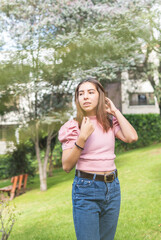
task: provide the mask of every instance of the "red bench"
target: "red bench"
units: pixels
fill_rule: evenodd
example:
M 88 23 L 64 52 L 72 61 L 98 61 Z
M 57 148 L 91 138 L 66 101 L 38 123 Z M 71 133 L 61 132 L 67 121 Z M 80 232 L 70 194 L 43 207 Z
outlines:
M 6 192 L 10 198 L 11 201 L 15 196 L 15 195 L 17 196 L 21 194 L 21 193 L 25 193 L 27 182 L 28 174 L 20 174 L 22 175 L 12 177 L 11 180 L 12 185 L 7 186 L 2 188 L 0 188 L 0 192 L 4 193 Z

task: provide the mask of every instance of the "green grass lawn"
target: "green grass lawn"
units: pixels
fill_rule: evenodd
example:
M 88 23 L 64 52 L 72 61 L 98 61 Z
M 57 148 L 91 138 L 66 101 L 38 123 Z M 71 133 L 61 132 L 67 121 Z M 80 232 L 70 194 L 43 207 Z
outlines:
M 157 240 L 161 239 L 161 144 L 157 144 L 152 146 L 131 151 L 117 156 L 116 161 L 121 187 L 121 198 L 122 196 L 120 215 L 115 240 Z M 72 214 L 72 205 L 71 194 L 72 182 L 74 175 L 74 171 L 68 174 L 67 174 L 60 169 L 54 171 L 54 175 L 52 178 L 48 178 L 48 190 L 45 192 L 40 192 L 39 187 L 39 182 L 38 175 L 35 179 L 33 184 L 28 184 L 28 191 L 24 194 L 14 199 L 12 202 L 16 204 L 17 210 L 20 210 L 21 215 L 19 215 L 9 239 L 14 240 L 76 240 L 73 223 Z M 6 185 L 5 181 L 0 181 L 0 187 Z

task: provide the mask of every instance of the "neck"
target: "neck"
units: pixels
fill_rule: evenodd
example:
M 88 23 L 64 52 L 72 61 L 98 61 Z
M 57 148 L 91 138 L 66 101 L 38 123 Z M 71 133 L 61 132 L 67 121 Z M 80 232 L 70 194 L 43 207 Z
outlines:
M 89 117 L 91 119 L 96 119 L 97 118 L 96 115 L 89 115 L 91 116 L 86 116 Z

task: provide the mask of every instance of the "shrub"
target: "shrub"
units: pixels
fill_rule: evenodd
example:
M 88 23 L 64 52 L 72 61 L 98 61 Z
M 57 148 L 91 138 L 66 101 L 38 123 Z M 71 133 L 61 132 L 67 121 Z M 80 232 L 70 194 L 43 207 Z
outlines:
M 54 148 L 53 154 L 53 158 L 54 160 L 53 161 L 54 167 L 61 167 L 62 165 L 62 159 L 61 161 L 62 157 L 61 158 L 62 154 L 62 148 L 61 144 L 58 140 L 57 138 L 56 144 Z
M 7 240 L 9 237 L 11 232 L 16 219 L 16 215 L 15 210 L 16 210 L 15 205 L 11 207 L 9 203 L 11 202 L 7 201 L 1 201 L 0 199 L 0 232 L 1 240 Z
M 11 153 L 12 152 L 8 152 L 5 156 L 4 154 L 0 159 L 1 163 L 0 173 L 2 173 L 1 178 L 6 178 L 21 174 L 27 173 L 31 176 L 34 176 L 36 171 L 37 163 L 35 163 L 35 154 L 34 145 L 29 141 L 24 142 L 26 143 L 21 143 L 17 145 L 16 144 L 16 149 Z
M 0 179 L 4 179 L 8 177 L 7 164 L 7 155 L 0 155 Z
M 116 152 L 118 153 L 123 152 L 128 150 L 137 148 L 147 146 L 151 144 L 157 143 L 161 142 L 161 118 L 159 114 L 127 114 L 123 116 L 127 117 L 126 118 L 132 125 L 136 130 L 138 134 L 138 141 L 131 144 L 128 144 L 116 139 Z

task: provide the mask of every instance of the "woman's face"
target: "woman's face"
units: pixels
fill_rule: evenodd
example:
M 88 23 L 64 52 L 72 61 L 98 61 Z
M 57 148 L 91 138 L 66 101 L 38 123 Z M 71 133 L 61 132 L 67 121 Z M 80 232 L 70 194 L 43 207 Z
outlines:
M 96 115 L 96 111 L 99 99 L 99 94 L 96 88 L 95 84 L 94 84 L 90 82 L 86 82 L 82 84 L 81 84 L 78 91 L 78 100 L 80 104 L 80 107 L 85 111 L 87 116 L 92 116 Z

